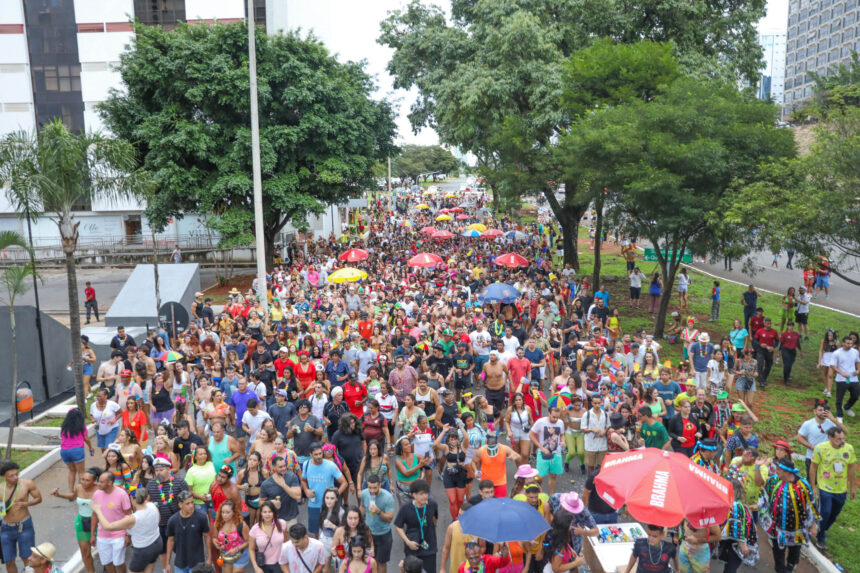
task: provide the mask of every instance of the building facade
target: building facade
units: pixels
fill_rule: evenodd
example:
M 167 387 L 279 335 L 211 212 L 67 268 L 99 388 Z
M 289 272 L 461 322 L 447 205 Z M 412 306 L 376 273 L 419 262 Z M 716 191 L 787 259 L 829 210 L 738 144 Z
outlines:
M 210 24 L 216 21 L 228 23 L 245 20 L 247 0 L 2 0 L 0 7 L 0 135 L 19 130 L 31 131 L 58 118 L 73 130 L 105 131 L 95 107 L 107 98 L 111 90 L 122 88 L 118 67 L 121 54 L 129 47 L 134 38 L 133 21 L 171 28 L 182 22 Z M 81 205 L 76 217 L 81 221 L 79 233 L 81 244 L 137 243 L 151 239 L 151 232 L 140 202 L 130 201 Z M 175 242 L 186 245 L 213 240 L 203 218 L 192 214 L 172 222 L 156 240 L 171 245 Z M 288 30 L 286 0 L 254 0 L 254 21 L 270 30 Z M 33 227 L 34 246 L 57 245 L 59 236 L 55 223 L 43 217 Z M 340 233 L 340 210 L 335 207 L 311 221 L 311 228 L 319 234 Z M 0 192 L 0 230 L 24 231 L 22 223 L 4 194 Z
M 860 52 L 860 0 L 790 0 L 786 48 L 785 78 L 783 114 L 788 115 L 801 106 L 813 95 L 814 81 L 807 75 L 810 71 L 824 75 L 840 64 L 850 62 L 852 50 Z
M 758 35 L 758 41 L 762 48 L 765 65 L 757 89 L 757 98 L 765 100 L 769 100 L 778 105 L 782 106 L 785 75 L 786 47 L 786 33 L 771 32 Z

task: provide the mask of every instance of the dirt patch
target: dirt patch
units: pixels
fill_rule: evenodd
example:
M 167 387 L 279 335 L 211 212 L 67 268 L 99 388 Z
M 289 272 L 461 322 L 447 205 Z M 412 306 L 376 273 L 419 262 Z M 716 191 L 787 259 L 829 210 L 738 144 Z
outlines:
M 225 304 L 227 301 L 228 294 L 233 288 L 237 288 L 240 292 L 244 293 L 250 288 L 255 277 L 253 274 L 243 274 L 234 276 L 223 284 L 217 284 L 205 290 L 205 296 L 213 299 L 213 304 Z

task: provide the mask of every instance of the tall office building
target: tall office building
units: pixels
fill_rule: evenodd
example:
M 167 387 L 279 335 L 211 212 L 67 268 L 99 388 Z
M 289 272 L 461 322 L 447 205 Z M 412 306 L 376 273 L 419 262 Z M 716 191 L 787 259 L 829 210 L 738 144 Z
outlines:
M 860 52 L 860 23 L 858 19 L 860 0 L 790 0 L 787 38 L 783 114 L 788 115 L 812 96 L 814 84 L 807 72 L 811 71 L 824 75 L 841 63 L 850 62 L 852 50 Z
M 32 131 L 38 126 L 59 118 L 72 130 L 99 131 L 105 129 L 95 107 L 106 99 L 111 89 L 122 89 L 118 66 L 120 57 L 134 38 L 133 20 L 170 29 L 181 22 L 205 24 L 244 21 L 248 0 L 0 0 L 0 135 L 19 130 Z M 80 239 L 83 244 L 89 241 L 138 241 L 150 232 L 141 204 L 133 199 L 116 203 L 102 202 L 82 206 L 76 215 L 80 222 Z M 187 216 L 172 223 L 162 236 L 166 242 L 209 233 L 198 216 Z M 254 0 L 254 18 L 258 25 L 267 26 L 267 3 L 273 8 L 268 15 L 278 23 L 287 0 Z M 22 231 L 21 223 L 4 193 L 0 190 L 0 230 Z M 57 225 L 43 217 L 32 227 L 36 246 L 58 241 Z M 339 231 L 337 213 L 312 219 L 312 227 L 319 232 Z
M 783 91 L 785 75 L 786 41 L 786 33 L 771 33 L 759 34 L 758 39 L 762 49 L 765 64 L 756 93 L 758 98 L 765 100 L 769 99 L 780 106 L 783 102 Z

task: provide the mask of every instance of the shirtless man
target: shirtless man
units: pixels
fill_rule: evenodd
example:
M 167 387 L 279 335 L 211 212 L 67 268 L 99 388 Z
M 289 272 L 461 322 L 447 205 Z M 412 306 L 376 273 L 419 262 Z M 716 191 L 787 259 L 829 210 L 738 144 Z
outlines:
M 20 557 L 26 563 L 31 554 L 31 549 L 35 544 L 35 532 L 32 519 L 29 513 L 29 507 L 42 502 L 41 494 L 33 480 L 27 479 L 19 479 L 19 465 L 11 460 L 0 465 L 0 476 L 4 480 L 0 487 L 0 515 L 2 515 L 2 526 L 0 526 L 0 546 L 2 546 L 2 560 L 5 565 L 7 573 L 18 573 L 16 557 Z
M 510 379 L 510 375 L 507 366 L 499 360 L 497 351 L 491 351 L 489 361 L 483 367 L 482 371 L 485 376 L 485 380 L 486 390 L 485 395 L 489 404 L 494 407 L 496 411 L 500 412 L 504 410 L 506 405 L 506 393 L 507 384 Z

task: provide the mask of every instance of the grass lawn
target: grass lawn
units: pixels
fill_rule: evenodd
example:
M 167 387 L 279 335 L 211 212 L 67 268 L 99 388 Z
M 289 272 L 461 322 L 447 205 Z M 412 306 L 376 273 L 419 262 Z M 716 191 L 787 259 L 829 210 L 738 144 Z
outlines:
M 755 429 L 764 442 L 763 453 L 770 454 L 769 444 L 779 439 L 787 439 L 798 452 L 805 452 L 796 439 L 796 433 L 801 423 L 812 416 L 812 406 L 815 400 L 823 397 L 824 380 L 822 371 L 816 368 L 819 346 L 826 329 L 833 328 L 841 336 L 860 329 L 860 321 L 844 314 L 812 306 L 809 319 L 810 341 L 802 344 L 802 349 L 792 371 L 792 380 L 789 386 L 782 386 L 782 364 L 774 364 L 766 390 L 757 392 L 754 411 L 760 420 Z M 730 331 L 735 318 L 743 319 L 741 299 L 746 286 L 720 280 L 721 296 L 720 320 L 709 324 L 711 302 L 710 297 L 714 279 L 691 269 L 692 284 L 687 295 L 691 310 L 699 319 L 698 328 L 709 333 L 714 344 Z M 619 277 L 618 281 L 605 283 L 611 294 L 610 307 L 619 307 L 622 331 L 629 333 L 640 327 L 653 332 L 654 318 L 643 310 L 635 310 L 627 306 L 629 294 L 625 263 L 619 254 L 617 246 L 605 245 L 602 254 L 601 275 Z M 835 524 L 828 532 L 828 556 L 848 571 L 860 571 L 860 531 L 860 501 L 849 500 Z M 584 228 L 580 234 L 580 276 L 590 276 L 594 260 Z M 779 328 L 780 296 L 762 293 L 758 303 L 774 321 L 774 328 Z M 860 454 L 860 419 L 846 417 L 847 439 Z M 660 355 L 661 360 L 671 359 L 674 365 L 681 359 L 681 346 L 660 341 L 663 346 Z M 647 276 L 659 269 L 656 263 L 642 261 L 641 256 L 637 263 Z M 675 287 L 670 312 L 677 309 L 677 291 Z M 644 284 L 642 305 L 646 305 L 647 288 Z
M 46 427 L 55 427 L 60 428 L 64 420 L 64 417 L 51 416 L 47 416 L 40 419 L 31 425 L 33 426 Z
M 11 459 L 18 464 L 21 470 L 33 463 L 48 453 L 47 451 L 27 450 L 13 450 Z M 0 449 L 0 458 L 5 459 L 5 448 Z

